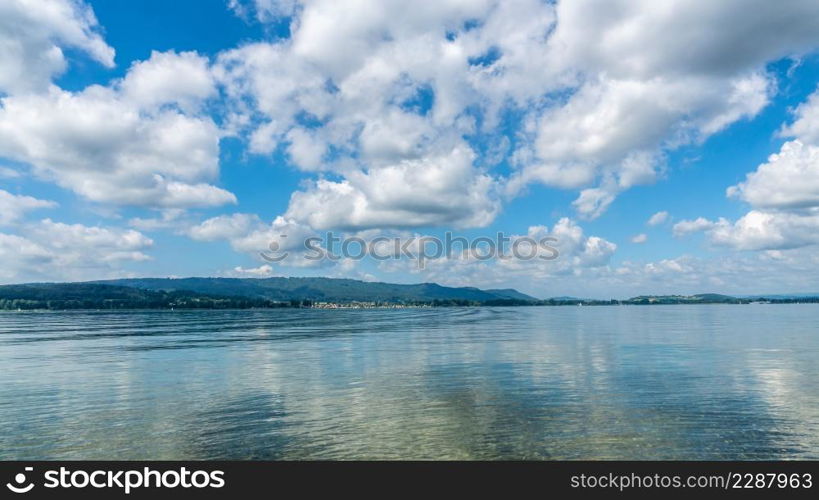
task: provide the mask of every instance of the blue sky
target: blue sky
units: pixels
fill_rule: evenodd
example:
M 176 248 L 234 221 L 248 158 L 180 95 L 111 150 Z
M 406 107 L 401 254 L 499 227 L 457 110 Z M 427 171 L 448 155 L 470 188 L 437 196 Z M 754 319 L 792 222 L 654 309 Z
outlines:
M 806 0 L 773 9 L 765 2 L 668 2 L 661 6 L 653 2 L 439 1 L 410 6 L 398 1 L 193 0 L 128 2 L 49 0 L 36 5 L 10 0 L 0 7 L 0 41 L 12 49 L 0 55 L 0 232 L 1 282 L 85 280 L 127 276 L 332 276 L 387 281 L 516 288 L 540 296 L 570 295 L 623 297 L 642 293 L 782 293 L 819 291 L 815 246 L 819 243 L 819 97 L 814 98 L 819 80 L 819 6 Z M 442 257 L 422 270 L 411 260 L 307 263 L 299 257 L 298 241 L 327 231 L 370 239 L 381 236 L 408 238 L 449 232 L 473 238 L 502 232 L 515 237 L 549 234 L 559 239 L 558 261 L 504 262 Z M 278 265 L 266 262 L 258 255 L 276 240 L 294 256 Z

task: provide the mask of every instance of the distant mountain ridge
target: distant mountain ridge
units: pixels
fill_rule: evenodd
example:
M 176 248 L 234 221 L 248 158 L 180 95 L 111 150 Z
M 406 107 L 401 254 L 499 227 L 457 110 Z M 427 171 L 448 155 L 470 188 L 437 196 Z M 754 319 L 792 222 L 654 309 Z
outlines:
M 538 299 L 513 289 L 493 290 L 483 290 L 472 287 L 448 287 L 433 283 L 409 284 L 394 284 L 382 282 L 368 282 L 350 279 L 313 277 L 231 278 L 144 278 L 97 281 L 93 283 L 128 287 L 154 291 L 186 291 L 209 295 L 256 298 L 279 301 L 308 300 L 315 302 L 426 302 L 448 300 L 487 302 L 508 300 L 537 301 Z
M 488 289 L 483 291 L 505 298 L 519 300 L 539 300 L 535 298 L 526 294 L 520 292 L 514 289 Z
M 753 299 L 795 299 L 808 298 L 819 297 L 819 292 L 814 293 L 804 293 L 782 294 L 763 294 L 741 295 L 736 296 L 740 298 Z
M 171 309 L 175 308 L 198 309 L 229 309 L 284 307 L 288 305 L 258 298 L 210 296 L 190 291 L 154 291 L 130 287 L 91 283 L 35 283 L 28 284 L 0 286 L 0 310 L 24 310 L 39 309 L 56 310 L 79 309 Z
M 644 295 L 621 300 L 617 299 L 604 300 L 557 297 L 541 300 L 512 289 L 481 289 L 473 287 L 447 287 L 435 283 L 397 284 L 334 278 L 274 278 L 136 278 L 74 283 L 36 283 L 0 286 L 0 310 L 66 309 L 199 309 L 306 307 L 332 308 L 343 307 L 471 306 L 568 306 L 708 304 L 793 303 L 819 303 L 819 297 L 748 296 L 738 297 L 712 293 L 689 295 Z

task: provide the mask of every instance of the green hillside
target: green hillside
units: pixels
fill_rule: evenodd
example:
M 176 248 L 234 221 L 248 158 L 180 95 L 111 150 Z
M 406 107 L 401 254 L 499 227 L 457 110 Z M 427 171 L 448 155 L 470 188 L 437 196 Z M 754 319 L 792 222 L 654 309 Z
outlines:
M 88 283 L 41 283 L 0 286 L 0 310 L 17 310 L 46 309 L 60 310 L 69 309 L 152 309 L 159 308 L 202 309 L 246 308 L 257 307 L 282 307 L 290 304 L 280 304 L 267 299 L 244 297 L 212 296 L 191 291 L 152 291 L 130 287 Z
M 437 300 L 455 300 L 481 302 L 509 299 L 526 300 L 538 300 L 514 290 L 482 290 L 471 287 L 456 288 L 443 286 L 433 283 L 411 284 L 395 284 L 379 282 L 367 282 L 349 279 L 317 278 L 296 278 L 274 277 L 258 279 L 241 278 L 127 279 L 98 282 L 98 283 L 122 286 L 158 291 L 191 291 L 211 295 L 252 297 L 279 301 L 300 300 L 335 302 L 429 302 Z
M 126 279 L 81 283 L 41 283 L 0 286 L 0 309 L 12 310 L 23 309 L 108 309 L 163 308 L 231 308 L 308 306 L 317 303 L 351 303 L 429 305 L 516 305 L 535 304 L 537 300 L 514 290 L 486 291 L 470 287 L 454 288 L 428 283 L 410 285 L 366 282 L 347 279 L 315 278 L 277 278 L 255 279 L 219 278 L 188 278 L 180 279 L 147 278 L 143 279 Z

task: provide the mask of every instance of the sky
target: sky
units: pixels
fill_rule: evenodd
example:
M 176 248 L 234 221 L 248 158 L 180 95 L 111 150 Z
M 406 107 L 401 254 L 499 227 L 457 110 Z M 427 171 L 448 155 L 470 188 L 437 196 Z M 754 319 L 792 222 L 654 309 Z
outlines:
M 91 280 L 124 277 L 224 276 L 228 277 L 327 276 L 405 283 L 434 282 L 446 285 L 517 289 L 538 296 L 622 297 L 660 293 L 819 293 L 819 1 L 803 0 L 778 3 L 760 0 L 575 0 L 570 2 L 533 0 L 192 0 L 160 1 L 0 0 L 0 283 Z M 462 236 L 471 240 L 503 233 L 512 239 L 553 237 L 558 259 L 477 259 L 460 251 L 420 263 L 410 258 L 304 260 L 302 241 L 329 233 L 363 239 Z M 289 256 L 277 263 L 263 259 L 271 244 Z

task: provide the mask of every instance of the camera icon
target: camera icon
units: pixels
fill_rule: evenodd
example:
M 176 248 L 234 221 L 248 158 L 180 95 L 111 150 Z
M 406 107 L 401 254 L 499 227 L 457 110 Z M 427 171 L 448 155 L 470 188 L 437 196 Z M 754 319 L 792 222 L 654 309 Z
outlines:
M 16 484 L 8 483 L 6 484 L 7 488 L 13 492 L 18 494 L 27 493 L 33 489 L 35 485 L 33 483 L 23 484 L 27 482 L 27 476 L 23 473 L 17 473 L 14 478 Z M 33 467 L 25 467 L 25 472 L 33 472 Z

